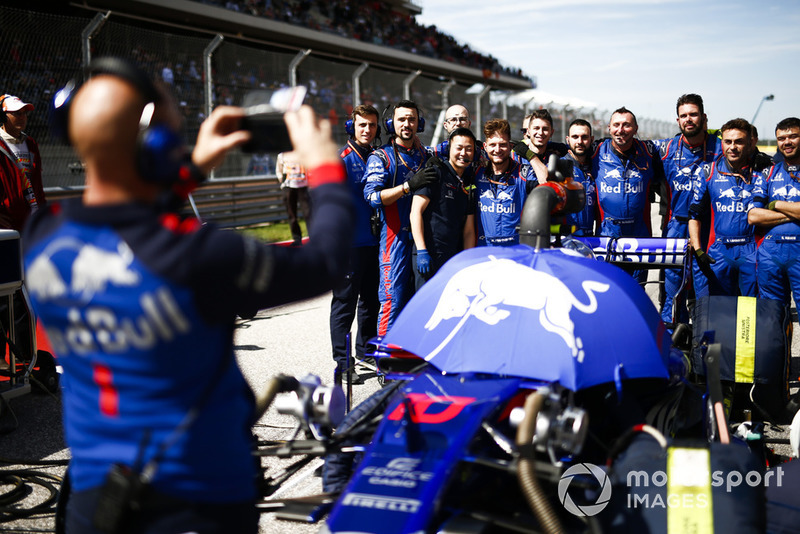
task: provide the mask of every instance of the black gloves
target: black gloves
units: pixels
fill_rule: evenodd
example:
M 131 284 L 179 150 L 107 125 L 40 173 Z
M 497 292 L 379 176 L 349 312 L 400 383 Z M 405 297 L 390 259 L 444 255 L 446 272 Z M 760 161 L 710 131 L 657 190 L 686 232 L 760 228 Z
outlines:
M 530 161 L 536 155 L 524 141 L 519 141 L 514 144 L 513 149 L 514 152 Z
M 699 266 L 702 268 L 708 268 L 712 264 L 716 263 L 716 260 L 710 256 L 700 249 L 694 249 L 694 253 Z
M 418 170 L 407 182 L 410 190 L 412 192 L 435 183 L 439 181 L 439 173 L 437 169 L 437 158 L 432 157 L 429 158 L 424 167 Z

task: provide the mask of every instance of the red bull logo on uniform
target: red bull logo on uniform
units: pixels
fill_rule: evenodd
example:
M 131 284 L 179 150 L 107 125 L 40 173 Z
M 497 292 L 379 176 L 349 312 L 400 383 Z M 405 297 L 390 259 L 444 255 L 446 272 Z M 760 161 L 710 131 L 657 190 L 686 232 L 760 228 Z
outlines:
M 595 314 L 598 306 L 596 294 L 606 292 L 610 286 L 599 281 L 585 280 L 582 284 L 583 295 L 578 297 L 557 277 L 507 259 L 500 259 L 490 256 L 490 260 L 466 267 L 452 276 L 441 295 L 433 313 L 425 325 L 426 330 L 432 331 L 445 321 L 456 318 L 461 319 L 441 344 L 426 356 L 426 361 L 435 356 L 461 328 L 470 316 L 488 324 L 494 325 L 510 317 L 516 308 L 527 308 L 538 312 L 539 322 L 544 329 L 561 337 L 575 358 L 582 363 L 584 356 L 582 339 L 575 335 L 575 326 L 570 316 L 574 309 L 585 314 Z
M 613 185 L 603 182 L 599 182 L 599 191 L 606 194 L 637 194 L 644 191 L 644 183 L 640 181 L 635 183 L 621 182 Z
M 800 190 L 794 188 L 789 186 L 783 186 L 783 187 L 776 189 L 773 194 L 774 197 L 791 198 L 800 197 Z

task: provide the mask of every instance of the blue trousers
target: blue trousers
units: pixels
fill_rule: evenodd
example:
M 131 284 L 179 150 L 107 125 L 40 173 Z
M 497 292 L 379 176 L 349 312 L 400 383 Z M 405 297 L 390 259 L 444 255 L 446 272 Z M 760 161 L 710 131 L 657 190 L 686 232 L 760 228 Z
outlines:
M 790 300 L 790 290 L 796 304 L 800 302 L 800 242 L 777 242 L 767 236 L 758 249 L 757 256 L 757 274 L 759 297 L 783 301 L 788 304 Z
M 740 244 L 726 244 L 721 241 L 716 241 L 709 246 L 707 254 L 717 262 L 710 265 L 707 270 L 694 277 L 695 293 L 697 297 L 712 295 L 745 296 L 758 297 L 757 289 L 756 268 L 756 245 L 754 241 Z M 700 271 L 699 266 L 695 263 L 693 270 Z

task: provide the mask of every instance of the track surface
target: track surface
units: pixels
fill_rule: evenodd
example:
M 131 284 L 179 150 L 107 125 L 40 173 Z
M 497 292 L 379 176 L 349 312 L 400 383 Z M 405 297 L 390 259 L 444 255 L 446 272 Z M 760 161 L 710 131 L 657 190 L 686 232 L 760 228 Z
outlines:
M 255 389 L 259 389 L 274 375 L 280 373 L 301 377 L 311 372 L 319 375 L 325 383 L 331 384 L 334 365 L 331 358 L 328 321 L 330 294 L 317 298 L 260 312 L 254 319 L 240 322 L 235 338 L 237 359 L 247 379 Z M 10 410 L 5 405 L 0 416 L 0 429 L 9 431 L 0 436 L 0 459 L 24 459 L 23 465 L 11 466 L 0 465 L 0 470 L 18 469 L 28 467 L 56 475 L 63 474 L 64 467 L 41 468 L 28 462 L 41 460 L 68 459 L 69 453 L 64 444 L 60 414 L 60 403 L 57 398 L 42 394 L 31 394 L 10 400 Z M 278 414 L 272 408 L 254 429 L 259 438 L 265 440 L 281 440 L 291 438 L 294 433 L 293 419 Z M 310 525 L 276 520 L 271 514 L 263 514 L 260 533 L 295 534 L 317 532 L 319 525 Z M 54 527 L 52 514 L 41 517 L 0 524 L 0 531 L 29 532 L 52 532 Z M 321 491 L 320 479 L 312 475 L 316 463 L 302 473 L 305 477 L 295 485 L 281 490 L 280 496 L 286 497 L 312 495 Z M 353 386 L 353 407 L 380 387 L 373 373 L 360 369 L 359 373 L 367 378 L 365 385 Z M 34 491 L 22 504 L 28 507 L 35 505 L 47 497 L 47 491 L 36 487 Z M 800 343 L 797 327 L 793 344 L 793 368 L 797 377 Z M 263 461 L 272 475 L 287 461 L 271 459 Z M 648 293 L 655 294 L 656 286 L 652 283 L 648 288 Z M 0 491 L 8 491 L 8 487 L 2 486 Z

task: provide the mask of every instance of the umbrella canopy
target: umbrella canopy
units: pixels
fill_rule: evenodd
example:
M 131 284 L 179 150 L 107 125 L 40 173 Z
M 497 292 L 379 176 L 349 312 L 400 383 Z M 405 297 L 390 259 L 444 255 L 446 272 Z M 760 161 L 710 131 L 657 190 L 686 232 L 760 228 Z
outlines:
M 383 341 L 384 345 L 394 345 L 419 355 L 445 373 L 477 372 L 517 376 L 560 383 L 567 388 L 577 390 L 621 378 L 667 377 L 669 341 L 664 325 L 649 297 L 630 275 L 612 265 L 572 254 L 562 249 L 536 250 L 524 244 L 511 247 L 479 247 L 462 252 L 450 260 L 409 302 Z

